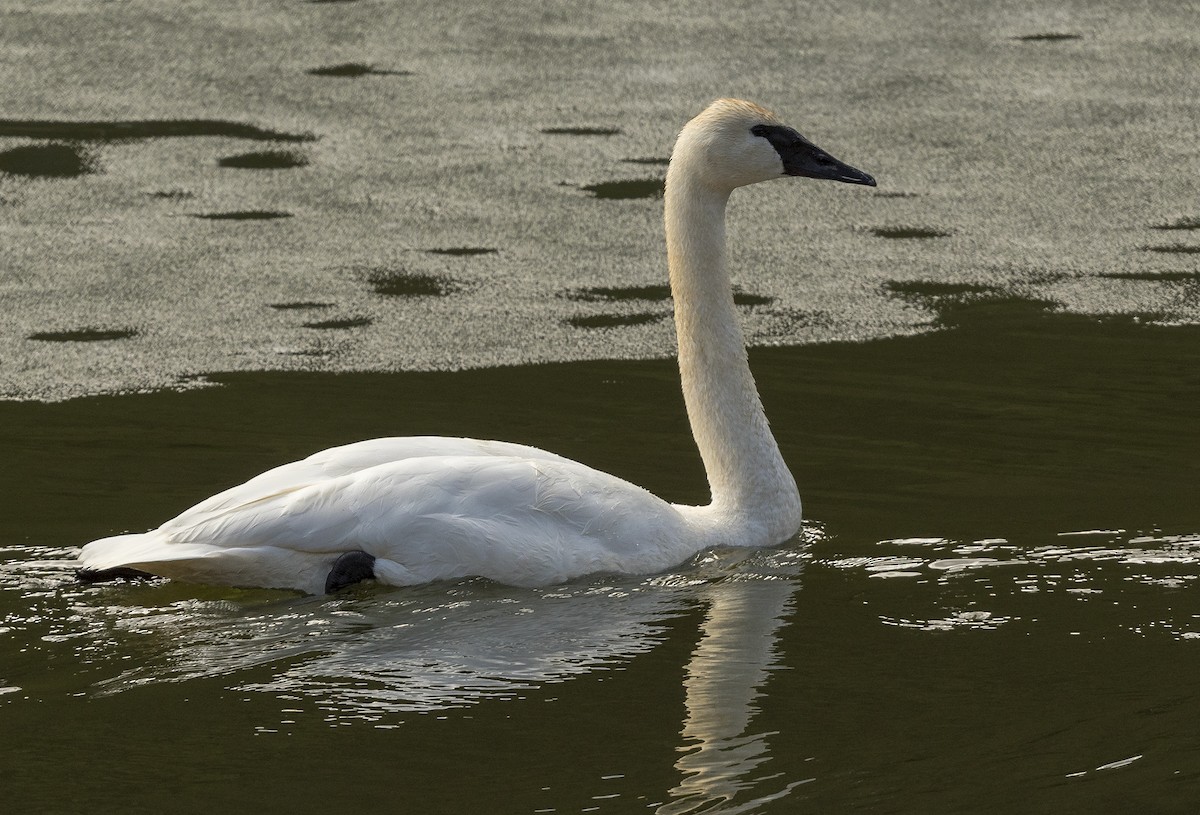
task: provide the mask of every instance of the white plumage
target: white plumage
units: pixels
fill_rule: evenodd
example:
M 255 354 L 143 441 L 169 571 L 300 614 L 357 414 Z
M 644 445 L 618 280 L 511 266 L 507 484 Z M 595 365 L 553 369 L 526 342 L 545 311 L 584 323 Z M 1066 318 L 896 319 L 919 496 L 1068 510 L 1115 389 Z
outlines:
M 373 556 L 373 578 L 397 586 L 477 575 L 514 585 L 546 585 L 594 572 L 650 573 L 672 567 L 703 548 L 722 543 L 749 546 L 776 545 L 797 532 L 801 519 L 799 494 L 768 428 L 749 369 L 725 265 L 724 212 L 729 193 L 737 186 L 791 174 L 874 184 L 870 177 L 833 160 L 754 104 L 720 99 L 687 124 L 677 141 L 667 178 L 665 218 L 683 390 L 694 434 L 709 476 L 713 503 L 697 507 L 670 504 L 626 481 L 540 449 L 503 442 L 431 437 L 374 439 L 327 450 L 269 471 L 206 500 L 150 532 L 105 538 L 84 546 L 80 565 L 92 573 L 129 568 L 184 581 L 322 591 L 335 559 L 349 551 Z M 826 159 L 842 174 L 833 176 Z

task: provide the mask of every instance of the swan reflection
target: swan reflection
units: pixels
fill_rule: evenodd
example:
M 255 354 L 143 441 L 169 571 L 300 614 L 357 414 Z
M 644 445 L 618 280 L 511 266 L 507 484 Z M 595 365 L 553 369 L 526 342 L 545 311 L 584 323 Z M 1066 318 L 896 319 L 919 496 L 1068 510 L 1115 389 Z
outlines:
M 216 590 L 197 596 L 195 587 L 169 583 L 113 589 L 71 586 L 42 559 L 24 561 L 37 566 L 5 574 L 28 591 L 38 584 L 45 602 L 39 612 L 65 647 L 74 650 L 93 692 L 115 695 L 147 685 L 218 678 L 230 690 L 267 695 L 284 701 L 289 719 L 304 711 L 331 724 L 369 723 L 386 728 L 414 712 L 442 711 L 521 695 L 545 685 L 622 666 L 661 643 L 699 608 L 704 610 L 697 643 L 682 669 L 685 709 L 675 744 L 678 779 L 659 805 L 658 812 L 735 811 L 784 795 L 798 783 L 771 769 L 770 735 L 758 718 L 758 701 L 778 660 L 776 637 L 788 614 L 807 549 L 801 545 L 772 550 L 723 550 L 705 555 L 682 570 L 649 578 L 608 577 L 546 589 L 511 588 L 480 580 L 388 591 L 367 591 L 337 599 L 282 597 L 276 592 Z M 810 527 L 806 541 L 820 534 Z
M 521 691 L 599 669 L 651 649 L 659 642 L 667 620 L 683 612 L 686 586 L 596 582 L 547 590 L 514 589 L 479 580 L 448 587 L 441 585 L 366 595 L 334 602 L 311 599 L 272 600 L 250 608 L 243 602 L 187 600 L 161 607 L 111 608 L 101 612 L 111 620 L 98 630 L 124 642 L 112 644 L 123 651 L 133 642 L 159 654 L 139 655 L 137 666 L 99 684 L 102 692 L 111 693 L 150 683 L 230 676 L 236 689 L 310 699 L 332 719 L 378 721 L 404 713 L 437 711 L 518 695 Z
M 790 610 L 795 584 L 790 580 L 731 581 L 704 586 L 700 594 L 709 605 L 699 642 L 688 663 L 685 682 L 685 703 L 687 712 L 682 731 L 684 752 L 675 765 L 684 778 L 670 793 L 673 799 L 656 809 L 662 815 L 679 815 L 691 812 L 747 812 L 761 804 L 784 796 L 804 780 L 787 782 L 761 766 L 771 760 L 767 738 L 773 733 L 752 728 L 762 687 L 777 659 L 776 636 Z

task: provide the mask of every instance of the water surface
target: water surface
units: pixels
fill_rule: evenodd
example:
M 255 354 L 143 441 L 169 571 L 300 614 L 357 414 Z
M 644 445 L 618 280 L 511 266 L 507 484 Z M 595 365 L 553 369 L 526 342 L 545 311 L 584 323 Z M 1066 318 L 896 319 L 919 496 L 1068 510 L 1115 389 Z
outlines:
M 0 522 L 1 713 L 21 739 L 7 755 L 6 795 L 18 807 L 85 801 L 96 811 L 255 809 L 306 811 L 349 782 L 364 811 L 391 811 L 398 787 L 423 796 L 425 812 L 486 811 L 502 789 L 509 811 L 687 812 L 745 805 L 751 811 L 1023 812 L 1121 807 L 1152 796 L 1158 812 L 1185 811 L 1200 791 L 1200 756 L 1194 724 L 1200 704 L 1185 678 L 1200 667 L 1200 609 L 1190 600 L 1200 564 L 1200 506 L 1194 501 L 1200 429 L 1190 417 L 1200 391 L 1200 338 L 1194 329 L 1048 313 L 1039 303 L 968 298 L 943 305 L 942 330 L 911 338 L 757 351 L 751 357 L 782 447 L 800 482 L 809 519 L 801 536 L 774 551 L 717 550 L 662 576 L 593 578 L 533 591 L 471 581 L 401 590 L 364 588 L 334 599 L 170 584 L 81 586 L 71 582 L 72 547 L 90 537 L 153 525 L 193 501 L 268 466 L 329 445 L 391 432 L 487 434 L 546 446 L 635 480 L 674 500 L 703 501 L 704 487 L 670 361 L 577 363 L 442 374 L 236 374 L 208 389 L 1 406 L 4 448 L 11 453 L 3 494 L 21 496 Z M 171 784 L 144 784 L 147 761 Z M 95 795 L 116 781 L 126 785 L 115 798 Z
M 661 812 L 1194 812 L 1200 796 L 1199 674 L 1200 474 L 1200 201 L 1197 197 L 1200 22 L 1190 4 L 851 2 L 797 11 L 791 5 L 514 3 L 254 2 L 223 4 L 38 0 L 0 10 L 5 82 L 0 83 L 0 308 L 0 713 L 5 807 L 40 812 Z M 660 225 L 664 157 L 684 120 L 726 94 L 759 100 L 831 152 L 878 177 L 878 190 L 786 181 L 737 192 L 730 211 L 731 264 L 764 403 L 805 500 L 806 528 L 778 549 L 712 551 L 661 576 L 597 577 L 531 591 L 474 581 L 397 590 L 364 587 L 335 598 L 159 583 L 77 586 L 70 562 L 84 540 L 155 525 L 216 490 L 329 445 L 389 434 L 473 435 L 536 444 L 618 474 L 677 502 L 707 499 L 678 390 Z

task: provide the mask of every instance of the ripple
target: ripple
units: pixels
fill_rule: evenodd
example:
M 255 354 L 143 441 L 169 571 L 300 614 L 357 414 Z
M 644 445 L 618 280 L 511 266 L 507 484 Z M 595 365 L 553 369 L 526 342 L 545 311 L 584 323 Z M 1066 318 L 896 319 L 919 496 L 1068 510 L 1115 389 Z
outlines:
M 1004 561 L 995 558 L 961 557 L 959 558 L 943 558 L 932 561 L 927 564 L 928 568 L 939 571 L 954 572 L 962 571 L 1000 564 Z
M 907 538 L 888 539 L 878 542 L 882 545 L 929 546 L 941 545 L 949 542 L 947 539 L 938 537 L 909 537 Z
M 1200 626 L 1189 608 L 1174 601 L 1179 592 L 1195 586 L 1200 579 L 1200 533 L 1127 535 L 1118 529 L 1097 528 L 1058 533 L 1054 544 L 1023 545 L 1000 537 L 967 541 L 933 537 L 887 539 L 874 545 L 885 550 L 877 554 L 814 558 L 815 565 L 862 576 L 865 604 L 882 606 L 877 615 L 882 624 L 934 631 L 953 628 L 994 627 L 1000 622 L 1022 621 L 1022 626 L 1045 626 L 1070 635 L 1109 636 L 1114 630 L 1140 637 L 1164 636 L 1181 641 L 1200 639 Z M 893 580 L 867 582 L 869 578 L 907 578 L 902 595 L 887 587 Z M 986 619 L 975 614 L 979 605 L 988 611 Z
M 785 603 L 810 557 L 809 546 L 824 537 L 820 526 L 809 524 L 792 543 L 772 550 L 729 548 L 707 551 L 670 572 L 646 577 L 605 575 L 541 589 L 511 588 L 480 579 L 396 589 L 383 587 L 338 597 L 298 597 L 286 591 L 236 589 L 169 582 L 114 586 L 76 584 L 73 577 L 78 549 L 31 546 L 0 547 L 0 590 L 19 592 L 21 604 L 0 621 L 16 650 L 23 641 L 54 651 L 77 666 L 73 676 L 81 692 L 109 695 L 153 684 L 221 677 L 230 688 L 289 699 L 288 710 L 314 705 L 331 725 L 361 723 L 388 726 L 398 714 L 461 708 L 489 699 L 515 699 L 533 687 L 609 669 L 659 645 L 670 619 L 693 612 L 698 603 Z
M 947 631 L 959 629 L 966 629 L 986 631 L 995 630 L 1017 618 L 996 615 L 987 611 L 960 611 L 941 618 L 924 620 L 899 617 L 881 617 L 881 622 L 886 625 L 925 631 Z

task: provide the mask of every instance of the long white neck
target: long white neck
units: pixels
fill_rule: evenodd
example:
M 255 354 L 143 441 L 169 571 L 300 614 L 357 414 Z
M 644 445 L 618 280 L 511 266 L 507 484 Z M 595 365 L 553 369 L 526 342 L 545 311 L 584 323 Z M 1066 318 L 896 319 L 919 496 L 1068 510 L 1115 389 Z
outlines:
M 774 545 L 796 533 L 802 519 L 799 492 L 770 431 L 748 363 L 743 335 L 736 314 L 726 262 L 725 211 L 730 191 L 706 185 L 690 169 L 687 155 L 678 155 L 678 147 L 666 177 L 665 221 L 671 289 L 673 294 L 683 395 L 694 437 L 707 473 L 713 501 L 705 511 L 737 538 L 727 543 L 742 545 Z

